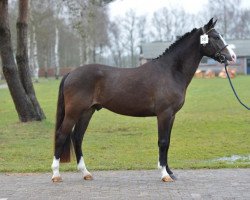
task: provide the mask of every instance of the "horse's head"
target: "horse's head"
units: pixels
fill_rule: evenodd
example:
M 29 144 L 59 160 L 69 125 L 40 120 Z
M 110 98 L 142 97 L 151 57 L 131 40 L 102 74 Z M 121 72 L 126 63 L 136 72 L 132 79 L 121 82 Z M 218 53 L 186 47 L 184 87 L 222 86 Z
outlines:
M 213 17 L 205 26 L 201 28 L 202 32 L 200 40 L 200 42 L 202 46 L 202 50 L 204 55 L 212 58 L 219 62 L 228 64 L 235 63 L 236 61 L 236 55 L 232 49 L 228 46 L 222 36 L 214 28 L 217 21 L 213 21 Z

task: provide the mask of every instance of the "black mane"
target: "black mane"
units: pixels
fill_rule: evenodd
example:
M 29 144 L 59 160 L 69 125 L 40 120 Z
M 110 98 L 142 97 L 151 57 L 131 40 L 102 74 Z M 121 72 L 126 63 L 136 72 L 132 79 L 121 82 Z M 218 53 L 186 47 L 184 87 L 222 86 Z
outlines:
M 181 41 L 188 37 L 189 36 L 196 31 L 197 31 L 197 28 L 195 28 L 190 32 L 188 32 L 183 35 L 177 40 L 169 46 L 170 47 L 166 49 L 162 54 L 152 60 L 155 60 L 161 57 L 170 52 L 177 46 L 181 43 Z

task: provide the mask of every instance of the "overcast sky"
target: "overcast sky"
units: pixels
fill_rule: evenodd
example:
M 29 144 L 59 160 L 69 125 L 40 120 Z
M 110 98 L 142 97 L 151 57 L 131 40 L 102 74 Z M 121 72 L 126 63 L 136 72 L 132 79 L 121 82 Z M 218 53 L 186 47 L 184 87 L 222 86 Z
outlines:
M 155 11 L 163 7 L 174 7 L 172 8 L 180 7 L 184 8 L 187 12 L 195 14 L 205 7 L 207 0 L 115 0 L 114 2 L 109 5 L 110 11 L 110 16 L 113 17 L 118 16 L 122 16 L 130 9 L 134 9 L 138 15 L 140 15 L 145 14 L 150 15 Z M 250 8 L 250 0 L 242 0 L 242 7 L 249 8 Z

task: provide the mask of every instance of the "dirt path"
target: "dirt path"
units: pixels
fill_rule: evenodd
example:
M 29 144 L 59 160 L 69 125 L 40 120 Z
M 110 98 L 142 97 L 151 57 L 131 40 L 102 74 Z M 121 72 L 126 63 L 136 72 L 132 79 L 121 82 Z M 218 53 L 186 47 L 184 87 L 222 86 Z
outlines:
M 23 199 L 39 199 L 43 200 L 56 199 L 128 199 L 184 199 L 188 200 L 193 199 L 234 199 L 245 200 L 250 199 L 250 169 L 222 169 L 218 170 L 175 170 L 178 180 L 172 183 L 164 183 L 160 181 L 159 171 L 155 170 L 145 171 L 93 171 L 94 181 L 84 181 L 81 177 L 81 173 L 62 173 L 64 182 L 55 184 L 50 181 L 51 174 L 47 173 L 41 174 L 0 174 L 0 200 Z

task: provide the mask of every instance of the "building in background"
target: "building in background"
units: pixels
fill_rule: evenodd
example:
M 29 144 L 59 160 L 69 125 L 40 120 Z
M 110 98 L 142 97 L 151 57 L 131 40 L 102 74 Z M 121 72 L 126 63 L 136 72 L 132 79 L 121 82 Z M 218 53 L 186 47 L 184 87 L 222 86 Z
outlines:
M 246 74 L 250 75 L 250 39 L 243 39 L 239 40 L 227 40 L 227 43 L 232 47 L 235 52 L 237 56 L 237 63 L 229 67 L 234 68 L 235 68 L 239 74 Z M 145 63 L 152 59 L 157 57 L 163 53 L 173 42 L 151 42 L 153 43 L 148 43 L 142 44 L 141 50 L 140 61 L 141 64 Z M 219 63 L 216 61 L 212 59 L 207 57 L 203 57 L 198 68 L 202 71 L 204 71 L 211 70 L 218 74 L 222 69 L 224 65 Z

